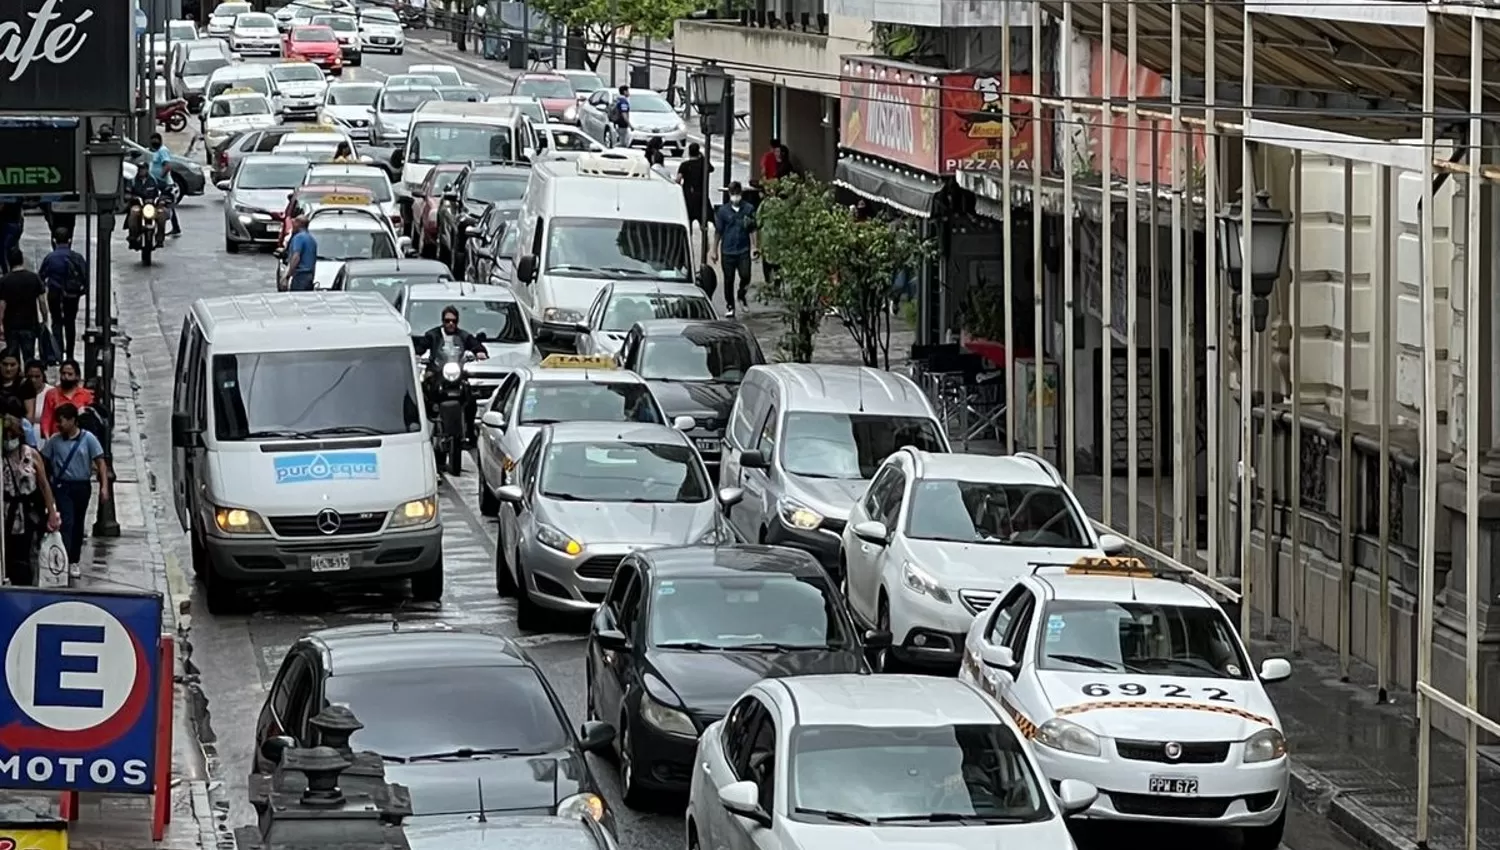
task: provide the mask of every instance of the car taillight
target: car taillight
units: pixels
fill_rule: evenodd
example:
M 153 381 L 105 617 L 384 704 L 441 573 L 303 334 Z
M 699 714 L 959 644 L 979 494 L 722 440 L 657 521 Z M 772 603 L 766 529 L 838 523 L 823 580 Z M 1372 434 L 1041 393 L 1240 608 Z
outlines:
M 227 151 L 221 151 L 218 156 L 217 160 L 217 164 L 220 169 L 227 169 L 229 165 L 229 160 Z

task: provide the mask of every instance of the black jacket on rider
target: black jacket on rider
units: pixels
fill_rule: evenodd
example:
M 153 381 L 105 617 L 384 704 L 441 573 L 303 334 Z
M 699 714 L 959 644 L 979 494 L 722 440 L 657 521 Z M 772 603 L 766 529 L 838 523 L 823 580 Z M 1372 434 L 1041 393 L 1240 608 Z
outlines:
M 443 348 L 445 333 L 441 325 L 430 329 L 416 340 L 415 348 L 417 355 L 436 353 Z M 458 338 L 460 350 L 477 355 L 482 353 L 488 355 L 487 350 L 482 342 L 474 335 L 460 328 L 455 330 L 455 334 Z

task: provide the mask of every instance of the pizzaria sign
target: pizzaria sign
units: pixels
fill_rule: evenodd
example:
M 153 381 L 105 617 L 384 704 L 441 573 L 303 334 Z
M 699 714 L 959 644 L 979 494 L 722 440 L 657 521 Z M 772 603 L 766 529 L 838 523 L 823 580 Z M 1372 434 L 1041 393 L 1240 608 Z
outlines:
M 0 112 L 28 114 L 126 114 L 132 109 L 134 16 L 132 4 L 119 0 L 6 0 L 0 8 Z

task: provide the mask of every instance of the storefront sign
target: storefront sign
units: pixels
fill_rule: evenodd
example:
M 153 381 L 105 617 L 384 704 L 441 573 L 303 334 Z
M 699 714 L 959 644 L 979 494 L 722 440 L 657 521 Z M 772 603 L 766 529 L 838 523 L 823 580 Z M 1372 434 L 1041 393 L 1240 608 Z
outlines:
M 56 825 L 47 828 L 42 824 L 34 825 L 30 828 L 0 826 L 0 850 L 67 850 L 68 846 L 66 823 L 59 821 Z
M 845 57 L 841 84 L 842 108 L 841 146 L 849 150 L 908 166 L 933 175 L 942 174 L 939 153 L 939 77 L 932 71 L 866 57 Z
M 16 114 L 126 114 L 132 108 L 134 11 L 130 3 L 89 0 L 8 0 L 0 14 L 0 112 Z
M 1034 119 L 1035 107 L 1031 102 L 1017 99 L 1011 101 L 1008 120 L 1005 111 L 1004 93 L 1031 93 L 1033 84 L 1032 77 L 1021 75 L 947 74 L 941 78 L 942 118 L 940 144 L 943 174 L 951 174 L 959 170 L 1002 170 L 1009 166 L 1024 169 L 1034 168 L 1038 145 L 1042 170 L 1051 170 L 1050 148 L 1047 144 L 1047 135 Z M 1004 146 L 1007 135 L 1010 139 L 1010 163 L 1004 162 Z
M 78 130 L 76 126 L 61 126 L 38 124 L 19 124 L 7 126 L 0 120 L 0 196 L 15 197 L 53 196 L 71 194 L 79 191 L 79 163 Z
M 1171 131 L 1170 122 L 1158 119 L 1138 118 L 1133 146 L 1126 116 L 1118 113 L 1109 118 L 1077 110 L 1078 118 L 1089 122 L 1088 135 L 1093 171 L 1103 173 L 1103 139 L 1106 132 L 1110 137 L 1110 174 L 1126 180 L 1133 171 L 1136 181 L 1173 186 L 1173 149 L 1178 139 Z M 1091 56 L 1092 71 L 1089 98 L 1098 99 L 1108 96 L 1114 98 L 1117 105 L 1123 105 L 1130 93 L 1130 64 L 1127 56 L 1115 51 L 1111 58 L 1109 80 L 1104 77 L 1104 46 L 1094 41 Z M 1161 75 L 1144 67 L 1138 67 L 1135 76 L 1138 99 L 1160 100 L 1170 98 L 1170 82 Z M 1192 149 L 1191 162 L 1202 162 L 1205 153 L 1201 128 L 1183 127 Z M 1184 176 L 1189 185 L 1198 182 L 1191 173 Z

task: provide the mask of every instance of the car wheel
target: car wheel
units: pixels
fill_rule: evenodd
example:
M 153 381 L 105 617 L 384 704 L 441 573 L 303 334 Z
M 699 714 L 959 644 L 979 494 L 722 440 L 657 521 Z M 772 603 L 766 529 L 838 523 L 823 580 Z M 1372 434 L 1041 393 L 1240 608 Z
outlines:
M 619 750 L 619 774 L 623 801 L 629 807 L 636 810 L 644 809 L 649 802 L 648 795 L 642 787 L 634 770 L 635 758 L 632 736 L 627 718 L 622 715 L 621 722 L 622 735 Z
M 500 504 L 499 499 L 495 496 L 484 477 L 482 463 L 479 472 L 479 504 L 480 512 L 483 516 L 492 518 L 498 516 Z
M 1284 808 L 1281 814 L 1276 821 L 1267 826 L 1246 828 L 1242 829 L 1242 850 L 1274 850 L 1281 845 L 1286 823 L 1286 812 Z
M 516 560 L 517 596 L 518 605 L 517 618 L 517 625 L 523 632 L 539 632 L 544 630 L 546 623 L 546 612 L 531 597 L 530 585 L 524 564 L 521 560 L 518 551 Z
M 440 554 L 435 563 L 430 567 L 411 578 L 411 588 L 413 600 L 421 602 L 440 602 L 444 591 L 444 577 L 443 560 Z
M 231 580 L 219 575 L 210 565 L 206 565 L 201 577 L 204 588 L 205 600 L 209 613 L 216 616 L 231 615 L 243 613 L 245 601 L 237 584 Z
M 190 530 L 190 557 L 192 569 L 195 576 L 202 579 L 210 568 L 210 561 L 206 550 L 197 534 Z
M 510 565 L 507 548 L 503 539 L 503 535 L 497 535 L 496 561 L 495 565 L 496 575 L 496 586 L 497 594 L 504 597 L 516 594 L 517 588 Z
M 890 633 L 890 621 L 889 602 L 882 590 L 878 604 L 876 631 Z M 895 672 L 896 665 L 890 649 L 879 649 L 875 655 L 873 667 L 874 665 L 876 672 Z
M 695 825 L 689 822 L 687 829 L 687 839 L 686 844 L 687 850 L 699 850 L 700 843 Z
M 227 253 L 234 254 L 240 253 L 241 247 L 239 243 L 226 236 L 225 241 L 225 249 Z

